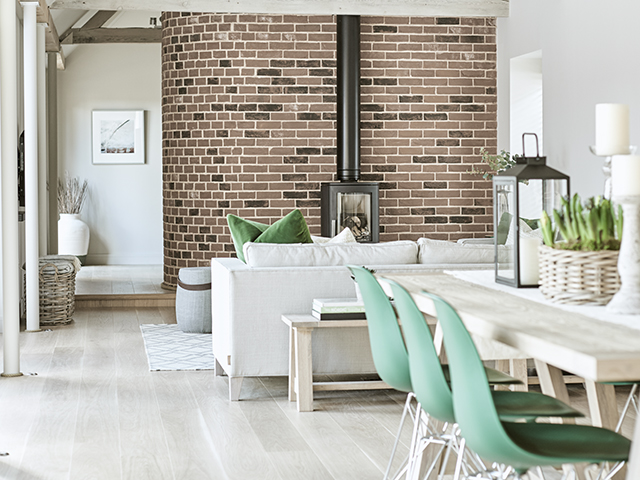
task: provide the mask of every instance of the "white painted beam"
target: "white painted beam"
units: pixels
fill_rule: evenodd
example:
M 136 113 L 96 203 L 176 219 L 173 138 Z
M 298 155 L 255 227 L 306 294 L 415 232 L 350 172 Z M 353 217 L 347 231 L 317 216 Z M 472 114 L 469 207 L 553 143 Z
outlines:
M 0 1 L 0 124 L 1 148 L 0 152 L 2 185 L 1 191 L 2 233 L 3 353 L 3 376 L 20 376 L 19 334 L 20 330 L 20 296 L 18 218 L 17 163 L 16 158 L 18 134 L 17 129 L 17 102 L 18 94 L 16 73 L 18 68 L 17 55 L 16 3 L 12 1 Z
M 25 253 L 26 275 L 26 331 L 40 331 L 39 320 L 39 238 L 38 229 L 39 225 L 38 200 L 38 112 L 37 37 L 36 10 L 37 2 L 28 1 L 22 2 L 23 16 L 24 115 L 25 155 Z
M 280 14 L 317 14 L 321 15 L 334 14 L 383 15 L 398 16 L 458 16 L 507 17 L 509 13 L 509 0 L 236 0 L 232 3 L 228 0 L 55 0 L 50 8 L 57 9 L 134 10 L 197 12 Z

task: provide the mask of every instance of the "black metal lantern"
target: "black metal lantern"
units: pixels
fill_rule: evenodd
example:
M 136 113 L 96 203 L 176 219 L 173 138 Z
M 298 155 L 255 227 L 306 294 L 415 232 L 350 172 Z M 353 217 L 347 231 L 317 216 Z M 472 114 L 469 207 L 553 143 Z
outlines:
M 546 158 L 539 155 L 538 140 L 537 135 L 526 132 L 523 136 L 523 157 L 514 157 L 517 164 L 493 177 L 495 267 L 495 282 L 519 288 L 524 287 L 537 287 L 539 278 L 538 268 L 538 247 L 541 243 L 541 236 L 535 235 L 542 212 L 546 211 L 552 218 L 553 210 L 561 208 L 561 198 L 570 194 L 568 176 L 546 165 Z M 525 135 L 534 135 L 536 139 L 536 157 L 525 156 L 524 143 Z

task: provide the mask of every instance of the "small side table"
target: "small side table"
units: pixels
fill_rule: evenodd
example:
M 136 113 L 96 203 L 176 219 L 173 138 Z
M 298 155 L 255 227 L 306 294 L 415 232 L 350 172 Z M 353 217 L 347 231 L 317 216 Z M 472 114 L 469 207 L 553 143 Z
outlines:
M 311 315 L 282 315 L 282 321 L 290 327 L 289 346 L 289 379 L 288 386 L 289 402 L 297 401 L 297 408 L 299 412 L 313 412 L 313 391 L 357 390 L 390 389 L 393 388 L 382 381 L 348 381 L 326 382 L 313 382 L 312 373 L 312 331 L 317 328 L 334 328 L 367 327 L 367 320 L 345 320 L 321 321 Z

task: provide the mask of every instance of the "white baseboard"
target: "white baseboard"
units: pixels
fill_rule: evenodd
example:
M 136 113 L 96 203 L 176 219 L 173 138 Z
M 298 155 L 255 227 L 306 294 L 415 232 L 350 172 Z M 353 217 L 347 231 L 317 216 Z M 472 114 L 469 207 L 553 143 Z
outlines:
M 107 254 L 88 254 L 86 264 L 89 265 L 159 265 L 163 264 L 163 256 L 160 254 L 145 254 L 129 255 Z

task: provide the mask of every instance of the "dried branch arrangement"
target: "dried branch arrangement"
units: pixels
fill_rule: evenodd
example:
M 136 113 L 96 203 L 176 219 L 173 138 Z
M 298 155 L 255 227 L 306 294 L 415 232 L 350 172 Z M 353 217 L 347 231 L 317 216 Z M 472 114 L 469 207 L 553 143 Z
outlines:
M 79 214 L 81 210 L 87 194 L 87 181 L 85 180 L 81 183 L 79 177 L 70 177 L 67 173 L 63 179 L 58 178 L 58 211 L 62 214 Z

